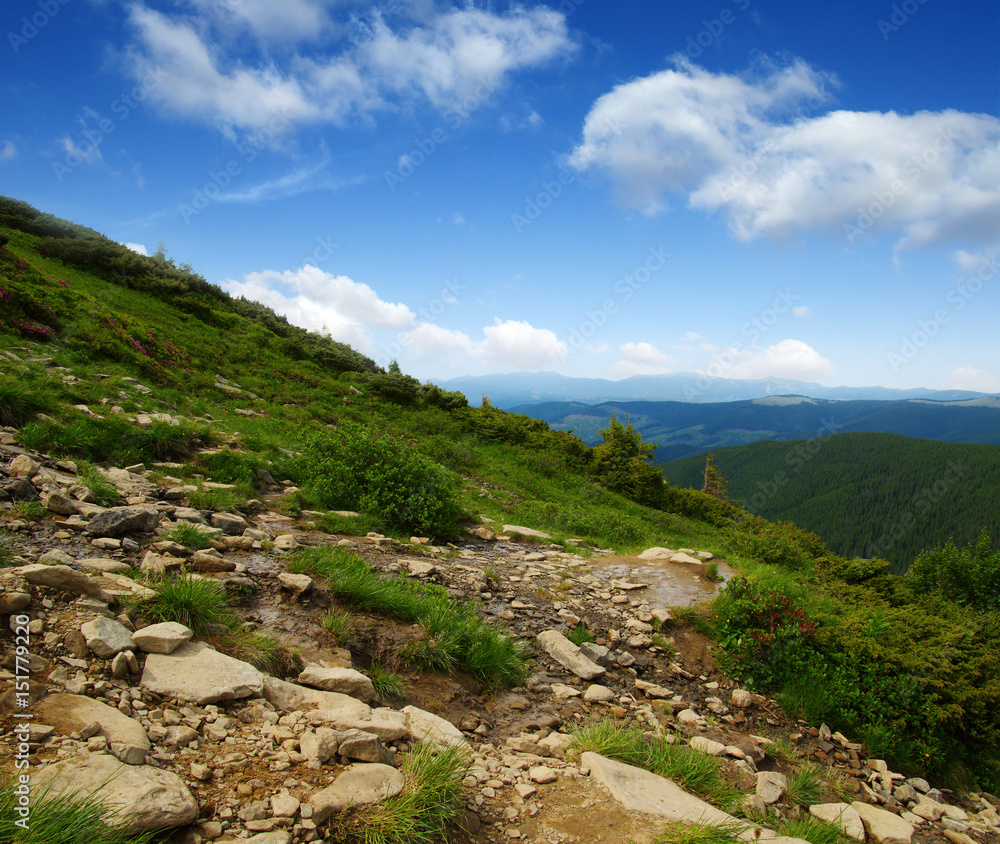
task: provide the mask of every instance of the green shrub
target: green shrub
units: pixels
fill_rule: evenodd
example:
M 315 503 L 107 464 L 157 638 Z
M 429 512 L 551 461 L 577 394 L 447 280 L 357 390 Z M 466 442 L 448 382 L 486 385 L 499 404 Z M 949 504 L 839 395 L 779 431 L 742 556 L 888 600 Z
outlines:
M 960 605 L 966 605 L 979 612 L 990 613 L 1000 612 L 1000 550 L 994 550 L 988 531 L 983 530 L 975 543 L 959 550 L 951 541 L 945 545 L 919 554 L 906 575 L 906 580 L 917 594 L 938 593 Z
M 757 517 L 751 517 L 727 530 L 727 546 L 729 550 L 758 563 L 781 566 L 801 570 L 811 567 L 817 551 L 825 550 L 818 537 L 801 530 L 790 523 L 776 524 Z
M 403 531 L 447 539 L 457 534 L 461 512 L 456 500 L 457 485 L 455 477 L 445 469 L 429 461 L 410 446 L 371 432 L 360 425 L 344 422 L 335 433 L 314 435 L 305 446 L 301 472 L 309 479 L 312 495 L 321 508 L 336 510 L 358 510 L 370 514 Z

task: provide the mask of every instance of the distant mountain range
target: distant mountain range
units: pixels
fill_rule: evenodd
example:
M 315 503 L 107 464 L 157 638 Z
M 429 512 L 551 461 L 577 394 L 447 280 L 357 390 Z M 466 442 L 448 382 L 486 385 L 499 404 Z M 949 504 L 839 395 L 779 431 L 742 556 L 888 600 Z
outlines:
M 799 396 L 776 396 L 745 401 L 695 404 L 682 402 L 620 401 L 590 405 L 577 402 L 550 402 L 517 406 L 510 410 L 546 421 L 554 428 L 573 431 L 588 445 L 601 441 L 600 432 L 612 415 L 628 418 L 645 441 L 657 444 L 656 461 L 674 460 L 720 447 L 743 445 L 762 440 L 782 441 L 853 432 L 882 432 L 942 442 L 1000 445 L 1000 397 L 984 397 L 949 402 L 914 399 L 890 401 L 839 401 Z
M 697 403 L 729 402 L 773 396 L 803 396 L 833 400 L 872 400 L 883 401 L 917 399 L 948 402 L 989 398 L 988 394 L 963 390 L 897 389 L 881 387 L 827 387 L 818 383 L 781 379 L 742 380 L 710 377 L 692 373 L 634 376 L 620 381 L 592 378 L 574 378 L 551 372 L 524 372 L 478 376 L 465 376 L 438 383 L 447 390 L 463 392 L 474 405 L 486 394 L 495 407 L 510 409 L 520 405 L 557 401 L 566 401 L 590 404 L 618 401 L 667 401 Z

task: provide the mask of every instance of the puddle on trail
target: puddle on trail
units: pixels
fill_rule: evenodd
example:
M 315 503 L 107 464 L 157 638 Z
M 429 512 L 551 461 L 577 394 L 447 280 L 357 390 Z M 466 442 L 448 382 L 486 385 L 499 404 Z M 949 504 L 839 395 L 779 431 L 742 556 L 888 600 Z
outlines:
M 724 583 L 737 573 L 722 560 L 716 560 L 720 581 L 715 583 L 705 580 L 703 566 L 670 562 L 666 560 L 645 560 L 635 556 L 602 556 L 586 559 L 586 566 L 592 575 L 609 584 L 612 579 L 647 584 L 648 588 L 630 593 L 655 607 L 688 606 L 712 599 Z

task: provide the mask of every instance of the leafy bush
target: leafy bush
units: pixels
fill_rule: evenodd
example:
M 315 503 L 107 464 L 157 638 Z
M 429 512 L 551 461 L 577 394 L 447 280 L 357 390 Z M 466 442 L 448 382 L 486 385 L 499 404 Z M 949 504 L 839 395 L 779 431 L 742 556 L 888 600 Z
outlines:
M 983 530 L 975 543 L 961 550 L 950 542 L 943 546 L 919 554 L 905 577 L 912 589 L 919 594 L 938 593 L 960 605 L 966 605 L 979 612 L 990 613 L 1000 612 L 1000 551 L 994 550 L 988 532 Z
M 301 465 L 303 474 L 308 478 L 313 497 L 322 508 L 337 510 L 362 510 L 401 530 L 445 539 L 456 534 L 461 511 L 456 500 L 457 482 L 451 473 L 420 455 L 413 447 L 374 433 L 357 424 L 343 423 L 334 434 L 316 434 L 306 444 Z
M 729 549 L 756 562 L 772 565 L 779 565 L 794 569 L 804 569 L 811 566 L 815 557 L 826 549 L 818 537 L 800 529 L 789 522 L 782 524 L 771 523 L 759 517 L 752 517 L 729 529 L 727 536 L 727 544 Z

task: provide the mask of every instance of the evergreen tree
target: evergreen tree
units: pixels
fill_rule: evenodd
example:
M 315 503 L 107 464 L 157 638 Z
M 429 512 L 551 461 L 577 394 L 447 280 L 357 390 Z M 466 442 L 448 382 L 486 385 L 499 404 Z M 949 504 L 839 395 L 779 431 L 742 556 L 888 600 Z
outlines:
M 640 503 L 657 507 L 661 502 L 664 484 L 662 474 L 650 464 L 654 457 L 656 444 L 643 442 L 641 434 L 635 430 L 627 415 L 624 424 L 613 414 L 607 426 L 599 431 L 603 441 L 594 448 L 595 470 L 601 482 L 607 487 Z
M 703 492 L 711 495 L 720 500 L 727 500 L 726 487 L 726 482 L 718 469 L 714 464 L 713 453 L 707 455 L 704 473 L 704 481 Z

